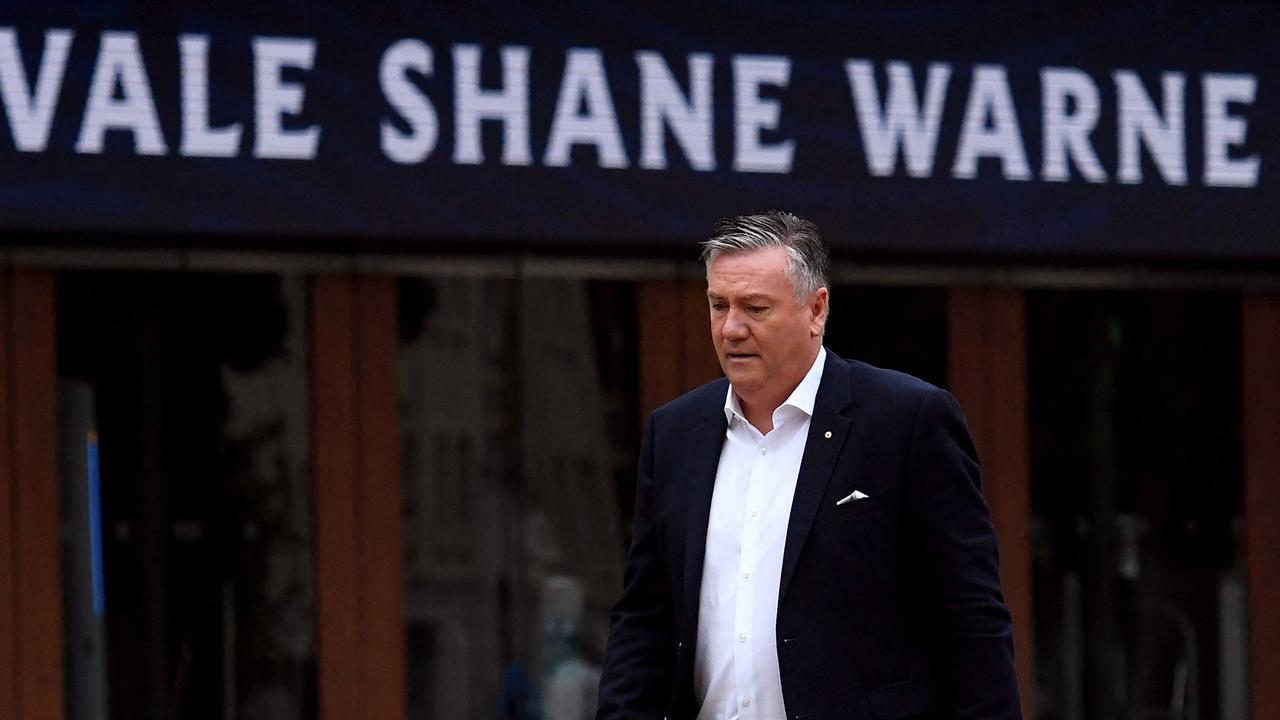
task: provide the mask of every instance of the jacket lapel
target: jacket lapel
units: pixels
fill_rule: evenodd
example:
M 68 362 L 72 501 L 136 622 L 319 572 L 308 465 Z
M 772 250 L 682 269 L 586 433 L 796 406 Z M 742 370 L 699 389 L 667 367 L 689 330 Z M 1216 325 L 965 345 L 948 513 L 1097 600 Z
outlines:
M 846 441 L 852 421 L 844 412 L 853 402 L 847 363 L 829 351 L 815 402 L 814 410 L 798 476 L 787 531 L 780 582 L 780 598 L 785 597 L 788 585 L 825 493 L 827 486 Z
M 708 408 L 688 437 L 686 464 L 688 468 L 686 534 L 684 545 L 683 615 L 689 622 L 685 629 L 691 640 L 695 632 L 710 510 L 716 474 L 727 426 L 722 403 Z

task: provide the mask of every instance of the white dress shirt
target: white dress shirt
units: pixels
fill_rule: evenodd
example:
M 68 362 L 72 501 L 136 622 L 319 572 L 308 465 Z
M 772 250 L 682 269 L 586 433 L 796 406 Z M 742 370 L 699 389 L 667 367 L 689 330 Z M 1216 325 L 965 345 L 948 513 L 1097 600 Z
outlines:
M 701 588 L 694 678 L 696 698 L 702 705 L 697 720 L 786 720 L 776 645 L 776 621 L 784 547 L 791 506 L 826 354 L 821 348 L 814 363 L 788 399 L 772 413 L 773 429 L 765 436 L 747 421 L 731 385 L 724 405 L 728 424 L 717 471 L 710 510 Z

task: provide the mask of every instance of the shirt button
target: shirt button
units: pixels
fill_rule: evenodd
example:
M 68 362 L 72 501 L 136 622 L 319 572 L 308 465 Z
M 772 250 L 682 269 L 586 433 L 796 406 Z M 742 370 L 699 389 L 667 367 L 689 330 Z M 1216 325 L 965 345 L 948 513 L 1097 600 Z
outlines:
M 747 639 L 747 634 L 743 633 L 738 635 L 738 640 L 741 642 L 745 642 Z
M 752 517 L 757 517 L 759 513 L 759 512 L 754 510 L 750 512 L 751 516 Z
M 748 698 L 743 698 L 742 700 L 742 704 L 745 708 L 746 707 L 750 705 L 750 699 Z
M 761 450 L 761 454 L 766 456 L 768 451 L 767 448 L 762 448 Z
M 750 577 L 750 573 L 748 572 L 743 572 L 742 574 L 742 578 L 745 579 L 749 579 Z

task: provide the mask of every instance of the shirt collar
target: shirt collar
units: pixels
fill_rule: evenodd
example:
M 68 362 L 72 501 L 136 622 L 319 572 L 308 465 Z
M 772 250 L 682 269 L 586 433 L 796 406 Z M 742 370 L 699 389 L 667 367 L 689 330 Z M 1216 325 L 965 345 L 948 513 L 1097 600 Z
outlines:
M 774 412 L 775 425 L 777 425 L 778 413 L 788 406 L 808 416 L 812 416 L 825 363 L 825 347 L 820 346 L 819 352 L 807 373 L 790 395 Z M 745 416 L 742 410 L 737 396 L 730 383 L 724 406 L 725 420 L 731 424 L 736 417 L 746 422 Z

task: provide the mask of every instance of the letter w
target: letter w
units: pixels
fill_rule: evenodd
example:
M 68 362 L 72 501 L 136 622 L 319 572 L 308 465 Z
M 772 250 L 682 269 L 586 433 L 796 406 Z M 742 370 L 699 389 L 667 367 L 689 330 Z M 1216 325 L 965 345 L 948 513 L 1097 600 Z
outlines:
M 883 108 L 878 94 L 873 66 L 868 60 L 847 60 L 846 68 L 862 137 L 869 170 L 875 176 L 889 176 L 894 174 L 899 145 L 904 149 L 907 172 L 914 177 L 927 177 L 932 173 L 944 101 L 951 70 L 947 63 L 930 63 L 928 70 L 923 113 L 918 105 L 915 86 L 910 65 L 902 61 L 887 62 L 888 90 Z

